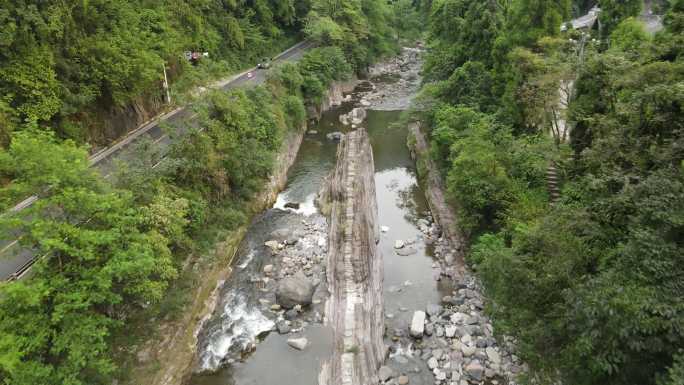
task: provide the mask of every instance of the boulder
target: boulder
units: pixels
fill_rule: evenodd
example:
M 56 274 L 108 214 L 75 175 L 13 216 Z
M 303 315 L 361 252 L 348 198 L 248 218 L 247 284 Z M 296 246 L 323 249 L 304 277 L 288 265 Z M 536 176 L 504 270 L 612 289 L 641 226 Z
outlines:
M 276 324 L 277 329 L 279 334 L 286 334 L 290 332 L 291 331 L 291 327 L 285 321 L 281 321 Z
M 394 248 L 397 249 L 401 249 L 405 246 L 405 242 L 402 240 L 396 240 L 394 244 Z
M 442 358 L 443 354 L 444 354 L 442 349 L 434 349 L 432 352 L 433 357 L 438 360 Z
M 461 345 L 461 349 L 464 357 L 469 357 L 475 354 L 477 349 L 475 347 L 467 345 Z
M 405 385 L 409 384 L 409 377 L 404 375 L 398 377 L 398 384 L 401 385 Z
M 355 108 L 348 114 L 350 122 L 354 125 L 358 125 L 362 123 L 368 114 L 364 108 Z
M 428 359 L 427 364 L 430 369 L 434 369 L 438 367 L 439 365 L 438 360 L 434 357 L 430 357 L 432 358 Z
M 410 327 L 410 335 L 415 338 L 422 338 L 425 328 L 425 324 L 426 316 L 425 312 L 421 311 L 416 311 L 413 315 Z
M 310 280 L 305 275 L 300 272 L 293 276 L 285 278 L 279 282 L 276 292 L 276 300 L 283 308 L 290 309 L 298 305 L 309 305 L 311 304 L 314 291 L 314 286 Z
M 284 318 L 291 321 L 297 318 L 297 317 L 299 313 L 298 311 L 294 310 L 294 307 L 293 309 L 287 310 L 284 315 Z
M 286 208 L 294 209 L 296 210 L 300 208 L 300 204 L 295 202 L 288 202 L 283 206 Z
M 379 368 L 378 375 L 381 382 L 385 382 L 389 380 L 389 379 L 393 377 L 393 370 L 387 366 L 382 366 Z
M 264 245 L 271 249 L 274 253 L 275 252 L 280 249 L 280 245 L 278 241 L 274 240 L 269 240 L 264 243 Z
M 417 249 L 413 247 L 406 247 L 396 250 L 396 253 L 401 256 L 408 256 L 413 255 L 417 253 Z
M 336 141 L 340 141 L 344 136 L 344 134 L 340 132 L 334 132 L 326 134 L 326 138 L 329 140 Z
M 287 340 L 288 345 L 295 349 L 300 350 L 300 351 L 304 349 L 305 349 L 308 344 L 308 340 L 306 338 L 302 337 L 300 338 L 291 338 Z
M 486 350 L 485 349 L 488 358 L 492 363 L 499 364 L 501 363 L 501 357 L 499 353 L 492 347 L 487 347 Z
M 484 373 L 484 368 L 478 361 L 474 360 L 472 362 L 465 367 L 465 371 L 468 375 L 471 378 L 477 381 L 481 380 Z

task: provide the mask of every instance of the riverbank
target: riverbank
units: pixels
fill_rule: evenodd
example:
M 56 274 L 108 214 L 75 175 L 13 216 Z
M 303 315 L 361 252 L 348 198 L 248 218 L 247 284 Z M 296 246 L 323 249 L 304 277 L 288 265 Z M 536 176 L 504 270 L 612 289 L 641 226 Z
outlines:
M 197 348 L 197 337 L 203 323 L 215 309 L 221 285 L 232 272 L 232 264 L 240 244 L 246 233 L 248 226 L 246 224 L 225 235 L 221 241 L 205 256 L 195 258 L 195 263 L 188 264 L 184 269 L 193 271 L 191 275 L 199 278 L 194 281 L 194 286 L 187 289 L 189 298 L 187 305 L 178 312 L 182 317 L 171 321 L 156 321 L 152 338 L 136 348 L 137 362 L 130 365 L 127 383 L 134 384 L 180 385 L 191 371 Z M 246 210 L 248 219 L 271 206 L 286 183 L 288 171 L 295 159 L 307 129 L 306 124 L 285 138 L 275 162 L 276 166 L 263 190 L 252 200 Z M 342 94 L 354 87 L 355 80 L 332 84 L 320 107 L 310 112 L 317 119 L 325 110 L 342 102 Z
M 484 312 L 485 302 L 482 286 L 477 277 L 468 270 L 463 261 L 466 241 L 459 231 L 457 214 L 452 210 L 445 198 L 444 188 L 437 169 L 431 159 L 425 135 L 416 121 L 409 125 L 410 134 L 408 142 L 414 159 L 417 163 L 420 176 L 425 186 L 427 200 L 441 235 L 434 238 L 435 255 L 439 261 L 439 272 L 436 276 L 445 277 L 453 282 L 454 290 L 448 295 L 443 296 L 439 302 L 426 304 L 425 308 L 414 311 L 408 337 L 403 333 L 395 333 L 393 339 L 400 341 L 410 338 L 415 342 L 408 350 L 412 356 L 419 356 L 433 374 L 435 384 L 482 384 L 491 385 L 502 384 L 515 385 L 519 375 L 528 369 L 515 354 L 515 342 L 511 337 L 495 335 L 491 321 Z
M 380 64 L 369 80 L 360 83 L 342 106 L 325 115 L 306 136 L 306 151 L 301 151 L 289 178 L 287 190 L 280 194 L 274 207 L 259 216 L 251 225 L 233 263 L 240 272 L 231 276 L 217 293 L 218 304 L 200 332 L 198 353 L 188 385 L 254 384 L 280 385 L 284 378 L 298 378 L 298 385 L 329 383 L 345 379 L 376 378 L 376 382 L 392 384 L 515 384 L 514 376 L 524 368 L 511 352 L 513 347 L 509 340 L 499 343 L 494 336 L 491 321 L 483 314 L 484 300 L 478 281 L 468 274 L 462 262 L 462 248 L 453 247 L 451 243 L 462 242 L 458 236 L 456 216 L 452 213 L 454 232 L 442 231 L 447 226 L 441 206 L 432 199 L 440 190 L 427 186 L 428 192 L 421 188 L 407 145 L 408 127 L 398 124 L 402 108 L 407 108 L 419 85 L 420 51 L 406 49 L 401 56 Z M 366 280 L 375 269 L 368 263 L 344 263 L 330 256 L 363 257 L 359 249 L 338 241 L 345 236 L 348 227 L 352 232 L 359 227 L 339 225 L 333 215 L 328 232 L 321 230 L 329 225 L 318 210 L 346 219 L 346 208 L 325 204 L 314 207 L 315 193 L 324 183 L 338 184 L 337 199 L 345 198 L 345 176 L 333 174 L 325 183 L 322 176 L 334 169 L 334 142 L 342 138 L 343 144 L 355 131 L 350 130 L 367 130 L 372 147 L 372 157 L 357 160 L 356 165 L 374 166 L 373 179 L 377 195 L 377 245 L 375 267 L 384 272 L 384 277 Z M 354 205 L 352 217 L 368 215 L 374 205 Z M 355 283 L 350 287 L 355 298 L 367 298 L 348 309 L 349 276 Z M 381 315 L 379 325 L 372 324 L 371 310 L 363 304 L 372 304 Z M 374 355 L 386 349 L 390 352 L 384 363 Z M 385 335 L 381 344 L 372 341 L 378 332 Z M 367 352 L 376 359 L 366 366 Z M 356 281 L 356 268 L 365 268 Z M 323 306 L 327 300 L 340 306 Z M 367 175 L 355 169 L 354 176 Z M 362 185 L 367 188 L 372 185 L 367 179 Z M 372 336 L 355 341 L 354 336 Z
M 244 384 L 257 383 L 261 385 L 281 384 L 283 378 L 297 378 L 299 385 L 317 384 L 324 362 L 330 362 L 335 350 L 339 355 L 352 354 L 356 349 L 334 349 L 335 334 L 342 330 L 334 320 L 338 312 L 327 306 L 322 307 L 329 298 L 331 275 L 328 248 L 328 230 L 325 235 L 320 233 L 321 220 L 326 223 L 319 211 L 329 213 L 333 205 L 320 203 L 325 199 L 318 199 L 318 205 L 314 204 L 319 189 L 332 180 L 328 176 L 340 160 L 335 157 L 338 140 L 345 141 L 350 130 L 367 125 L 363 97 L 369 89 L 382 90 L 382 82 L 374 83 L 370 81 L 362 81 L 352 94 L 344 96 L 345 103 L 323 115 L 308 133 L 297 160 L 290 172 L 287 189 L 280 194 L 274 207 L 263 214 L 251 225 L 234 263 L 240 269 L 239 274 L 233 274 L 221 290 L 219 305 L 200 334 L 198 359 L 194 374 L 186 383 L 195 385 Z M 378 315 L 376 324 L 372 329 L 377 337 L 382 337 L 382 317 Z M 370 366 L 376 369 L 384 354 L 380 354 Z M 327 365 L 326 378 L 339 378 L 330 374 L 333 365 Z M 377 351 L 382 353 L 382 338 L 378 338 Z M 372 166 L 372 161 L 365 160 L 361 166 Z M 381 293 L 379 280 L 374 294 Z M 373 310 L 382 311 L 382 306 L 374 306 Z M 368 247 L 375 247 L 375 241 L 368 243 Z M 330 252 L 339 248 L 331 244 Z M 359 354 L 364 350 L 359 342 Z M 374 120 L 374 124 L 385 122 Z

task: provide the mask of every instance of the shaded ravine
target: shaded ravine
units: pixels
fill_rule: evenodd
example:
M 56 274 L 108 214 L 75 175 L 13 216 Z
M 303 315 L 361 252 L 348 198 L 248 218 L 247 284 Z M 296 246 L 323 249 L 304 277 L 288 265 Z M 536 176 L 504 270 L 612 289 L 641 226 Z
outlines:
M 283 311 L 276 307 L 271 280 L 264 284 L 264 268 L 273 263 L 277 272 L 281 267 L 273 256 L 278 253 L 291 253 L 303 244 L 314 244 L 305 253 L 319 255 L 326 252 L 326 247 L 315 241 L 326 224 L 325 218 L 317 212 L 314 200 L 326 177 L 334 166 L 337 143 L 325 137 L 330 132 L 347 132 L 352 127 L 341 125 L 339 116 L 370 101 L 384 111 L 368 110 L 366 121 L 360 125 L 366 128 L 373 148 L 378 216 L 378 223 L 384 231 L 379 235 L 378 252 L 384 255 L 384 295 L 387 335 L 392 336 L 391 329 L 407 331 L 412 311 L 439 300 L 454 290 L 444 281 L 438 281 L 440 270 L 427 234 L 435 231 L 423 191 L 417 182 L 415 167 L 406 146 L 407 128 L 396 124 L 402 111 L 387 111 L 389 107 L 402 108 L 410 98 L 411 91 L 400 99 L 401 103 L 392 102 L 391 96 L 368 98 L 368 82 L 351 101 L 326 113 L 304 140 L 295 163 L 289 173 L 288 185 L 280 195 L 274 207 L 257 218 L 251 226 L 237 256 L 233 274 L 222 287 L 216 312 L 206 324 L 199 336 L 198 368 L 210 369 L 196 372 L 187 383 L 191 385 L 273 384 L 294 383 L 300 385 L 317 384 L 322 363 L 330 358 L 332 350 L 332 330 L 322 325 L 324 296 L 328 294 L 324 282 L 319 283 L 311 309 L 305 309 L 288 323 L 289 333 L 281 334 L 277 331 L 283 323 Z M 398 371 L 405 372 L 410 368 L 411 384 L 434 384 L 431 373 L 420 358 L 404 354 L 412 348 L 405 340 L 395 341 L 388 337 L 384 341 L 391 351 L 389 365 L 396 362 Z M 283 230 L 298 239 L 293 246 L 285 245 L 282 251 L 273 252 L 264 244 Z M 302 352 L 287 345 L 288 338 L 305 336 L 310 343 Z M 373 79 L 375 85 L 389 84 L 389 89 L 396 88 L 398 76 L 384 75 Z M 414 88 L 419 81 L 414 70 L 403 82 Z M 408 245 L 400 251 L 394 248 L 396 240 L 401 240 Z M 316 265 L 318 270 L 312 276 L 315 281 L 326 266 Z M 299 204 L 296 208 L 283 210 L 288 203 Z M 375 95 L 382 91 L 372 87 Z
M 273 208 L 256 218 L 250 226 L 237 254 L 233 273 L 222 286 L 216 310 L 200 332 L 196 370 L 186 384 L 193 385 L 257 384 L 261 385 L 282 384 L 282 378 L 297 378 L 300 385 L 316 384 L 322 360 L 329 356 L 332 336 L 331 330 L 321 325 L 323 298 L 310 309 L 305 309 L 290 325 L 292 332 L 282 335 L 275 331 L 275 324 L 283 319 L 275 308 L 274 279 L 264 283 L 264 266 L 273 265 L 275 271 L 283 270 L 282 262 L 264 243 L 278 238 L 293 238 L 297 243 L 282 250 L 289 255 L 312 255 L 323 257 L 327 250 L 327 222 L 314 205 L 316 194 L 335 165 L 337 142 L 327 139 L 326 134 L 341 130 L 338 117 L 350 110 L 351 105 L 346 103 L 324 113 L 318 123 L 311 127 L 301 145 L 295 162 L 289 170 L 287 187 L 279 194 Z M 288 346 L 287 339 L 299 335 L 296 330 L 303 328 L 310 344 L 304 351 L 297 351 Z M 320 284 L 315 295 L 320 298 L 327 290 Z M 325 272 L 319 262 L 315 276 L 321 277 Z M 288 203 L 299 206 L 295 208 L 285 208 Z
M 291 170 L 288 186 L 279 197 L 276 206 L 283 207 L 285 202 L 301 202 L 299 210 L 270 209 L 254 221 L 240 249 L 234 272 L 222 288 L 217 311 L 200 335 L 200 365 L 218 367 L 222 360 L 219 356 L 228 351 L 224 363 L 229 364 L 215 372 L 194 375 L 188 383 L 192 385 L 282 384 L 282 378 L 297 378 L 297 385 L 317 384 L 320 366 L 330 353 L 331 331 L 319 325 L 307 327 L 303 333 L 311 343 L 304 351 L 297 351 L 287 346 L 287 339 L 292 336 L 271 332 L 243 362 L 242 348 L 249 349 L 254 337 L 261 332 L 271 331 L 275 320 L 268 307 L 259 303 L 260 291 L 254 281 L 271 259 L 270 252 L 264 243 L 270 239 L 273 232 L 284 228 L 297 229 L 303 219 L 308 222 L 325 221 L 321 215 L 311 209 L 315 193 L 335 163 L 335 143 L 324 138 L 326 133 L 345 129 L 338 122 L 337 117 L 351 108 L 346 105 L 326 114 L 316 128 L 318 135 L 308 135 L 301 147 L 296 163 Z M 392 124 L 400 117 L 400 111 L 372 111 L 368 112 L 366 125 L 374 151 L 376 188 L 378 209 L 378 224 L 389 229 L 381 234 L 378 246 L 384 255 L 384 287 L 386 322 L 388 328 L 407 330 L 413 308 L 424 308 L 426 303 L 436 302 L 453 290 L 446 281 L 436 281 L 435 276 L 439 273 L 431 246 L 423 240 L 424 231 L 430 231 L 431 218 L 423 191 L 417 182 L 415 167 L 406 145 L 406 127 Z M 411 374 L 411 383 L 433 383 L 431 374 L 418 358 L 411 358 L 422 371 Z M 398 255 L 393 243 L 399 239 L 407 241 L 415 240 L 413 255 Z M 406 344 L 394 346 L 389 338 L 386 343 L 395 353 L 407 348 Z M 315 305 L 308 315 L 313 320 L 317 310 Z M 405 362 L 399 358 L 398 363 L 405 367 Z M 303 211 L 310 215 L 299 214 L 295 211 Z M 232 350 L 226 348 L 230 342 Z

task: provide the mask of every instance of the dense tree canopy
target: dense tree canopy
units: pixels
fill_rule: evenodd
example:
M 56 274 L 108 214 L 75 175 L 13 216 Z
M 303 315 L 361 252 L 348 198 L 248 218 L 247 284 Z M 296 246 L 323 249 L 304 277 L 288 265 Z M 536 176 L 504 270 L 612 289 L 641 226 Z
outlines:
M 190 259 L 206 249 L 202 241 L 218 231 L 232 231 L 252 214 L 250 201 L 266 182 L 285 138 L 302 129 L 307 117 L 306 105 L 317 105 L 333 81 L 340 81 L 396 47 L 393 10 L 385 1 L 367 0 L 350 2 L 306 1 L 151 1 L 135 2 L 6 2 L 0 8 L 0 167 L 0 239 L 11 239 L 21 233 L 20 243 L 39 257 L 28 279 L 0 284 L 0 383 L 10 385 L 59 384 L 80 385 L 109 384 L 126 376 L 115 357 L 114 336 L 128 333 L 132 317 L 147 311 L 160 317 L 171 316 L 154 307 L 167 298 L 168 288 L 182 284 L 177 280 Z M 169 152 L 161 155 L 150 142 L 140 142 L 107 182 L 88 167 L 88 148 L 77 140 L 64 139 L 75 132 L 66 130 L 64 122 L 78 122 L 84 114 L 103 105 L 123 105 L 157 87 L 161 63 L 174 60 L 183 49 L 207 50 L 234 68 L 265 51 L 283 35 L 305 27 L 310 36 L 323 46 L 308 51 L 299 63 L 272 67 L 265 84 L 254 88 L 210 92 L 192 107 L 197 114 L 186 134 L 169 132 L 174 141 Z M 308 27 L 325 18 L 345 35 L 343 40 L 326 40 Z M 40 201 L 18 214 L 4 211 L 31 193 L 41 193 Z
M 51 126 L 62 136 L 85 140 L 94 135 L 76 127 L 82 124 L 83 113 L 127 105 L 139 97 L 159 96 L 162 64 L 170 65 L 177 74 L 187 65 L 182 58 L 183 51 L 208 51 L 213 59 L 224 62 L 227 68 L 236 68 L 250 62 L 267 50 L 285 34 L 294 32 L 305 9 L 295 7 L 294 1 L 244 0 L 222 1 L 186 0 L 132 2 L 128 1 L 67 1 L 59 2 L 4 1 L 0 5 L 0 105 L 7 118 L 0 129 L 6 135 L 14 129 L 37 124 Z
M 680 384 L 682 380 L 682 351 L 684 341 L 684 157 L 682 30 L 683 2 L 671 1 L 664 30 L 651 37 L 635 17 L 641 10 L 641 1 L 602 1 L 602 36 L 583 37 L 576 31 L 560 32 L 561 21 L 569 19 L 571 10 L 587 9 L 587 2 L 543 1 L 476 2 L 453 0 L 437 0 L 432 3 L 425 89 L 421 98 L 432 137 L 433 155 L 441 168 L 466 233 L 473 240 L 468 259 L 482 277 L 491 302 L 491 313 L 500 329 L 518 338 L 520 351 L 538 383 L 599 384 Z M 544 174 L 550 165 L 556 166 L 562 179 L 562 199 L 550 204 Z M 564 126 L 570 129 L 569 136 L 561 132 Z

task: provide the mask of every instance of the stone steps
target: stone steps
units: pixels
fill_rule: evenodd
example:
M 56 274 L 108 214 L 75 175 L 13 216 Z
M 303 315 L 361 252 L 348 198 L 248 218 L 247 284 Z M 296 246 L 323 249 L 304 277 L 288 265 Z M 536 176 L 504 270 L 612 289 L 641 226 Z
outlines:
M 555 203 L 560 199 L 561 195 L 559 184 L 560 180 L 555 163 L 552 161 L 547 168 L 546 173 L 547 184 L 547 188 L 550 198 L 551 203 Z

